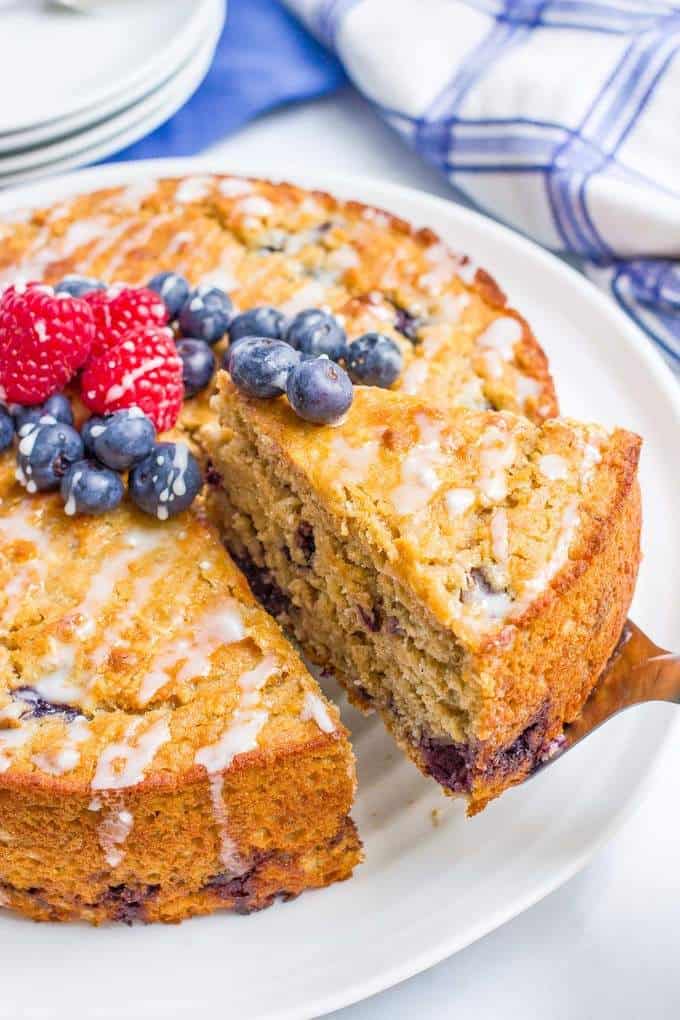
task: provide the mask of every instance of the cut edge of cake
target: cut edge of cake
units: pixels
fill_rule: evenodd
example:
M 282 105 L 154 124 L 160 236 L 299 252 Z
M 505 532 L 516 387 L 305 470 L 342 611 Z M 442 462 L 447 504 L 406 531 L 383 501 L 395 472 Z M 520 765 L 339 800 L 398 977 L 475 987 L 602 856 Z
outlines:
M 242 396 L 223 372 L 213 404 L 220 423 L 206 426 L 198 436 L 209 464 L 208 508 L 259 599 L 293 633 L 312 662 L 336 673 L 355 701 L 378 709 L 406 753 L 448 792 L 466 794 L 472 813 L 511 784 L 521 781 L 562 735 L 564 724 L 576 717 L 619 638 L 632 596 L 639 560 L 640 504 L 636 473 L 640 439 L 632 434 L 556 419 L 540 427 L 506 413 L 458 411 L 446 414 L 403 395 L 359 387 L 346 422 L 335 428 L 310 426 L 296 418 L 283 398 L 265 403 Z M 452 515 L 469 513 L 464 479 L 479 477 L 480 462 L 488 468 L 487 491 L 475 497 L 479 528 L 474 542 L 459 522 L 440 522 L 448 471 L 452 470 Z M 493 544 L 504 546 L 512 578 L 503 580 Z M 545 557 L 539 556 L 541 526 L 549 529 Z M 401 514 L 385 501 L 390 491 L 401 501 Z M 456 540 L 460 546 L 451 562 L 442 564 Z M 515 463 L 506 453 L 512 443 L 520 452 Z M 576 486 L 577 506 L 569 502 L 569 486 Z M 435 528 L 428 515 L 434 504 L 439 515 Z M 539 454 L 546 476 L 537 483 Z M 534 500 L 524 512 L 520 494 Z M 521 571 L 534 565 L 535 579 Z M 471 433 L 456 446 L 456 434 Z

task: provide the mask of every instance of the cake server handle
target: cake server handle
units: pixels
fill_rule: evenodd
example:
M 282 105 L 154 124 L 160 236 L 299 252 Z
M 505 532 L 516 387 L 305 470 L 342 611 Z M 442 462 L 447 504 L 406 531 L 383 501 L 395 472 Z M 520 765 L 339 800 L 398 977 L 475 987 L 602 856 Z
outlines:
M 636 624 L 628 620 L 617 647 L 578 718 L 565 727 L 564 735 L 534 772 L 540 771 L 560 757 L 609 719 L 626 709 L 645 702 L 665 701 L 680 704 L 680 656 L 659 648 Z

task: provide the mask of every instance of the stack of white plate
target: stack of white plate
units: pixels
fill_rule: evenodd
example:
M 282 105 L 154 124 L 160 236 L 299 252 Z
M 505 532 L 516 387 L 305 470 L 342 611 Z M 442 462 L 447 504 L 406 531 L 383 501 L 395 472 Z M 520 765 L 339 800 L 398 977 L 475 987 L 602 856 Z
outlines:
M 224 21 L 226 0 L 88 0 L 86 11 L 61 10 L 57 4 L 29 0 L 0 7 L 0 37 L 4 41 L 0 72 L 0 187 L 98 161 L 144 137 L 172 116 L 193 94 L 209 69 Z

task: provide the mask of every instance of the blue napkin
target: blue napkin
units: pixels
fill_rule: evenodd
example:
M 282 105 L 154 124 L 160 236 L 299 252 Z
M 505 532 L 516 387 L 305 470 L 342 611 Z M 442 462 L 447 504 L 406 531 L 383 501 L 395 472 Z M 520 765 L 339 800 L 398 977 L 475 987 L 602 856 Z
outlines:
M 227 18 L 210 71 L 195 94 L 176 115 L 149 135 L 109 158 L 105 162 L 195 155 L 228 135 L 259 114 L 284 103 L 315 98 L 336 89 L 347 80 L 339 61 L 313 38 L 294 17 L 274 0 L 229 0 Z

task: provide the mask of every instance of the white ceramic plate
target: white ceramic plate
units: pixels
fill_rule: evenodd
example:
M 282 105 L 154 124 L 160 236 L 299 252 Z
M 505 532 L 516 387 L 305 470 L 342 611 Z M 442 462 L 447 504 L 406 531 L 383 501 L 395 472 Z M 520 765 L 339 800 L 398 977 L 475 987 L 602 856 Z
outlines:
M 159 88 L 119 114 L 75 135 L 51 145 L 44 146 L 7 158 L 0 157 L 0 187 L 5 187 L 32 179 L 44 177 L 98 161 L 144 137 L 167 120 L 184 105 L 199 86 L 209 69 L 223 24 L 224 6 L 222 0 L 209 0 L 211 18 L 200 46 L 183 67 Z
M 204 0 L 199 5 L 190 31 L 180 33 L 183 47 L 173 46 L 168 54 L 168 61 L 151 61 L 150 66 L 144 67 L 142 75 L 133 79 L 130 84 L 94 105 L 90 105 L 71 114 L 31 127 L 8 133 L 0 133 L 0 156 L 10 156 L 36 146 L 54 142 L 100 123 L 133 105 L 171 79 L 191 59 L 206 37 L 211 34 L 215 18 L 215 3 L 210 0 Z M 0 29 L 3 25 L 0 8 Z M 219 0 L 219 6 L 224 7 L 223 1 Z
M 88 108 L 94 109 L 158 71 L 159 81 L 164 67 L 171 71 L 199 41 L 205 0 L 143 0 L 100 0 L 89 14 L 77 14 L 30 1 L 0 11 L 0 29 L 3 41 L 3 58 L 0 64 L 0 94 L 6 97 L 0 108 L 0 133 L 12 133 L 66 117 Z
M 509 792 L 474 819 L 466 821 L 461 803 L 446 799 L 400 755 L 375 719 L 362 719 L 339 698 L 359 759 L 359 793 L 354 814 L 365 844 L 366 860 L 351 881 L 248 917 L 219 916 L 185 922 L 182 926 L 89 929 L 79 926 L 36 925 L 10 915 L 0 919 L 2 1004 L 6 1014 L 61 1018 L 237 1018 L 241 1020 L 303 1020 L 356 1001 L 417 973 L 484 935 L 540 899 L 581 869 L 634 806 L 662 742 L 670 735 L 673 716 L 665 706 L 649 706 L 619 718 L 524 787 Z M 512 232 L 452 203 L 398 186 L 348 177 L 291 175 L 273 165 L 245 170 L 323 188 L 385 207 L 421 225 L 430 225 L 459 250 L 470 252 L 497 277 L 532 324 L 551 357 L 565 412 L 635 428 L 646 437 L 641 469 L 645 508 L 645 556 L 633 616 L 662 643 L 672 644 L 680 630 L 680 613 L 671 565 L 680 562 L 680 534 L 669 526 L 680 500 L 677 460 L 680 401 L 678 386 L 644 337 L 602 294 L 564 264 Z M 214 160 L 160 162 L 95 169 L 0 196 L 0 215 L 11 207 L 47 203 L 74 192 L 155 175 L 231 169 Z

